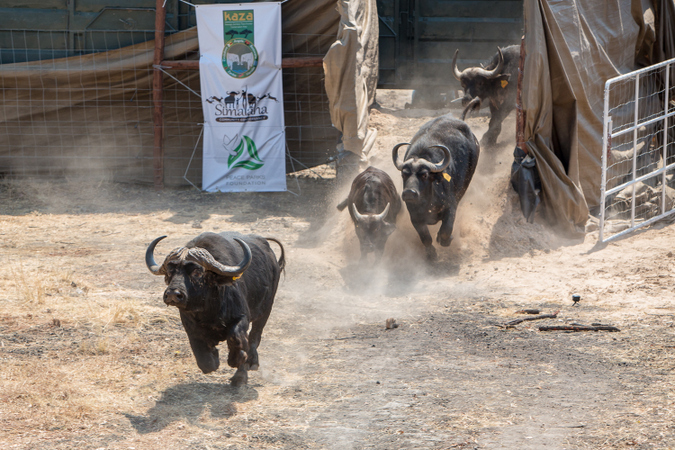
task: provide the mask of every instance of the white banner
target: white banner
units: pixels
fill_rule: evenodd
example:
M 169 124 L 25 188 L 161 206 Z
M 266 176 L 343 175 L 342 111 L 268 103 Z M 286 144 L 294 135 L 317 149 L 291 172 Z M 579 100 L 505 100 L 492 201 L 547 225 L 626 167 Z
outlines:
M 204 124 L 202 189 L 206 191 L 238 192 L 245 191 L 286 191 L 285 142 L 281 60 L 281 4 L 276 2 L 207 5 L 195 5 L 200 53 L 200 74 Z

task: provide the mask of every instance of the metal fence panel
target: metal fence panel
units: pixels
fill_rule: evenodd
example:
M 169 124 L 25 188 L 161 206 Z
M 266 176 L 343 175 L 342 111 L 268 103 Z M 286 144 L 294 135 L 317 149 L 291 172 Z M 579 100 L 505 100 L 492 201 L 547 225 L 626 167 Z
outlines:
M 601 200 L 599 239 L 604 242 L 614 239 L 675 213 L 675 197 L 673 189 L 675 176 L 675 58 L 643 69 L 608 80 L 605 85 L 603 133 Z
M 101 29 L 77 33 L 78 53 L 59 53 L 72 35 L 72 30 L 53 30 L 49 31 L 3 30 L 0 54 L 7 63 L 1 65 L 0 90 L 0 134 L 0 172 L 15 177 L 42 176 L 53 177 L 76 176 L 95 176 L 121 181 L 153 183 L 153 138 L 152 65 L 146 63 L 131 67 L 125 64 L 127 58 L 146 58 L 154 35 L 154 30 L 114 31 Z M 332 126 L 322 67 L 284 69 L 284 100 L 288 150 L 287 171 L 295 171 L 327 162 L 336 152 L 338 131 Z M 166 70 L 164 77 L 164 182 L 168 185 L 200 184 L 202 166 L 200 140 L 203 120 L 198 70 Z M 281 39 L 292 44 L 293 53 L 285 52 L 284 57 L 323 56 L 325 47 L 336 37 L 324 35 L 298 35 L 284 34 Z M 96 63 L 95 72 L 104 72 L 91 79 L 81 68 L 90 63 L 92 54 L 105 54 Z M 193 50 L 173 57 L 180 60 L 198 59 L 198 53 Z M 132 56 L 116 52 L 120 47 L 131 48 Z M 69 56 L 68 60 L 53 60 L 53 56 Z M 20 81 L 28 73 L 30 82 Z M 65 77 L 68 86 L 62 85 Z

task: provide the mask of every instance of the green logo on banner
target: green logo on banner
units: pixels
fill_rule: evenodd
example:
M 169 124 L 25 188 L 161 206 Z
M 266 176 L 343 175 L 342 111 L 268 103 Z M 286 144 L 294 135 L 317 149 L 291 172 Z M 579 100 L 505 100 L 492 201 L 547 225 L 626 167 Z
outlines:
M 249 137 L 244 135 L 242 139 L 240 139 L 237 146 L 232 151 L 228 158 L 228 168 L 241 168 L 249 170 L 256 170 L 262 167 L 265 163 L 259 157 L 257 148 L 254 141 Z M 224 136 L 223 145 L 229 151 L 228 147 L 236 143 L 237 135 L 231 140 L 226 136 Z M 247 152 L 249 159 L 242 159 L 245 150 Z
M 249 76 L 256 70 L 258 63 L 258 53 L 254 45 L 254 15 L 253 10 L 243 10 L 241 11 L 223 11 L 223 18 L 224 40 L 225 44 L 222 56 L 222 64 L 227 74 L 234 78 L 245 78 Z

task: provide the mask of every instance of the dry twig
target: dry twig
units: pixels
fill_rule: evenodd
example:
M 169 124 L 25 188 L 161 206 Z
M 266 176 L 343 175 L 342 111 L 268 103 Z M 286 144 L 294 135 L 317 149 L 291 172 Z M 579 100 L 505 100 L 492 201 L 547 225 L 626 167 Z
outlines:
M 590 326 L 584 325 L 572 325 L 550 326 L 540 326 L 538 331 L 571 331 L 575 332 L 586 331 L 603 331 L 618 332 L 621 330 L 613 326 L 599 324 L 595 324 Z
M 506 323 L 506 324 L 502 325 L 503 328 L 512 328 L 516 325 L 522 322 L 526 321 L 530 321 L 543 319 L 550 318 L 556 318 L 559 310 L 551 314 L 542 314 L 531 317 L 527 317 L 516 319 Z

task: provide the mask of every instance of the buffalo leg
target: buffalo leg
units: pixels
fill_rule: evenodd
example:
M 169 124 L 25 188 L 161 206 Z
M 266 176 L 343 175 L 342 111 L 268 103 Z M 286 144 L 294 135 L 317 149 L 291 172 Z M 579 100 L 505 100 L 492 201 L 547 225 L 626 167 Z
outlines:
M 231 326 L 227 339 L 227 343 L 229 352 L 228 357 L 228 363 L 229 367 L 238 368 L 231 380 L 231 385 L 238 386 L 246 384 L 248 379 L 246 364 L 247 356 L 247 352 L 249 348 L 249 344 L 247 336 L 247 332 L 249 323 L 246 317 L 242 316 L 238 322 Z
M 448 247 L 451 243 L 455 217 L 456 213 L 456 207 L 451 207 L 446 210 L 443 215 L 441 227 L 439 229 L 437 236 L 437 241 L 441 246 Z
M 246 362 L 246 368 L 250 370 L 257 370 L 259 367 L 259 362 L 257 349 L 261 340 L 262 331 L 269 317 L 269 311 L 267 313 L 252 322 L 251 329 L 249 336 L 249 345 L 248 358 Z
M 483 146 L 488 147 L 495 146 L 498 137 L 501 131 L 502 123 L 510 111 L 504 108 L 498 109 L 491 107 L 491 116 L 487 132 L 483 136 L 480 143 L 482 147 Z
M 418 222 L 412 221 L 413 226 L 417 232 L 425 248 L 428 260 L 434 260 L 437 258 L 436 251 L 433 246 L 433 240 L 430 233 L 427 225 L 423 222 Z
M 188 336 L 191 348 L 196 359 L 198 367 L 206 374 L 217 370 L 219 366 L 219 358 L 218 349 L 214 346 L 205 341 Z
M 367 259 L 368 255 L 371 250 L 371 247 L 364 243 L 360 243 L 360 261 L 361 263 L 365 263 Z

